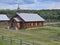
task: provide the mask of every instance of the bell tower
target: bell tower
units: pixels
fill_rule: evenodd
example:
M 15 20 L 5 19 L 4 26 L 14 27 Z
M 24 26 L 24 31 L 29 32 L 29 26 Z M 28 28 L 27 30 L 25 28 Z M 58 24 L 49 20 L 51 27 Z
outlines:
M 18 5 L 17 8 L 17 12 L 21 12 L 20 11 L 19 3 L 16 5 Z

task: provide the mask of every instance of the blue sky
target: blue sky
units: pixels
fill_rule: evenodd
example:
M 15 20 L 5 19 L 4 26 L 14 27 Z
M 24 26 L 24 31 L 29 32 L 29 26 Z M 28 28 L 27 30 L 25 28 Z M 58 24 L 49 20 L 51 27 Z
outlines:
M 19 3 L 21 9 L 29 9 L 32 10 L 30 9 L 34 10 L 47 9 L 60 9 L 60 0 L 0 0 L 0 9 L 16 9 L 17 7 L 17 3 Z

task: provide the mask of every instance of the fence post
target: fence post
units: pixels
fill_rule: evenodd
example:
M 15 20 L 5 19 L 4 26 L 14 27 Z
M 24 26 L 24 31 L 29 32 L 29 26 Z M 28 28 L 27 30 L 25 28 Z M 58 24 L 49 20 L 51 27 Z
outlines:
M 2 39 L 3 41 L 4 37 L 2 34 Z
M 34 45 L 34 41 L 33 40 L 33 45 Z
M 20 40 L 20 45 L 22 45 L 22 40 Z
M 10 41 L 12 45 L 12 41 L 13 41 L 11 37 L 10 36 Z

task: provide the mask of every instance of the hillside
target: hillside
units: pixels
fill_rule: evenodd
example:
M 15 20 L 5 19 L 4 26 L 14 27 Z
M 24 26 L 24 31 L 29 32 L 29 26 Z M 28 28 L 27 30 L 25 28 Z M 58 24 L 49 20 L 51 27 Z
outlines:
M 60 22 L 56 23 L 48 23 L 44 25 L 46 26 L 35 29 L 32 29 L 28 30 L 30 29 L 25 30 L 27 29 L 22 29 L 18 31 L 14 30 L 7 30 L 6 28 L 2 27 L 0 29 L 0 35 L 3 35 L 8 37 L 12 37 L 14 39 L 21 39 L 26 41 L 33 42 L 33 41 L 42 45 L 60 45 Z M 5 44 L 10 45 L 10 44 L 7 39 L 7 43 L 6 41 L 2 41 L 0 37 L 1 42 L 0 40 L 0 44 L 4 45 Z M 17 43 L 14 43 L 14 40 L 11 45 L 13 45 L 13 43 L 16 45 L 18 44 L 19 45 L 19 43 L 15 44 Z M 35 43 L 35 45 L 36 45 L 36 44 Z

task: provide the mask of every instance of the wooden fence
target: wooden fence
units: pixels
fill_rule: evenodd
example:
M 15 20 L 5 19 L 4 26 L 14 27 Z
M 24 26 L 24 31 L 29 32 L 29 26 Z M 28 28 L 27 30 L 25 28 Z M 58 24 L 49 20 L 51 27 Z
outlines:
M 7 44 L 14 45 L 41 45 L 43 44 L 39 44 L 33 41 L 33 42 L 26 41 L 21 39 L 16 39 L 6 36 L 0 35 L 0 40 L 2 40 L 2 44 L 4 41 L 4 45 L 9 45 Z

